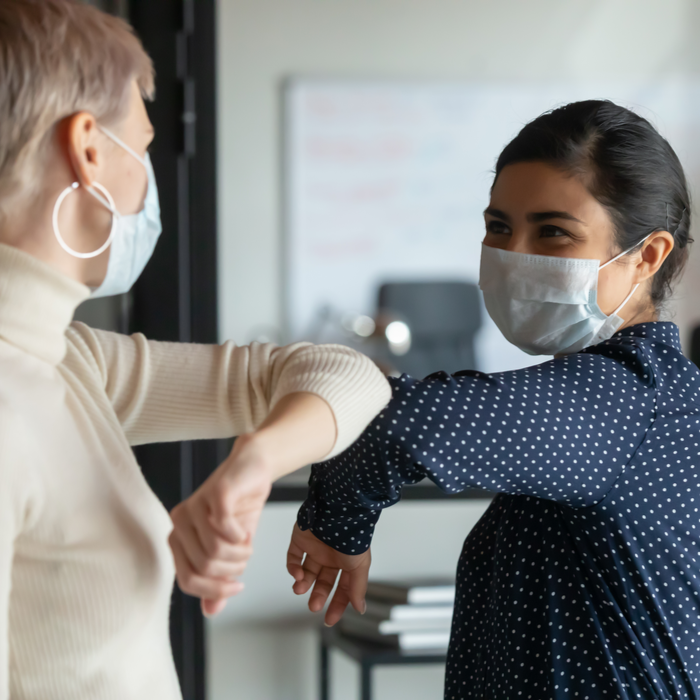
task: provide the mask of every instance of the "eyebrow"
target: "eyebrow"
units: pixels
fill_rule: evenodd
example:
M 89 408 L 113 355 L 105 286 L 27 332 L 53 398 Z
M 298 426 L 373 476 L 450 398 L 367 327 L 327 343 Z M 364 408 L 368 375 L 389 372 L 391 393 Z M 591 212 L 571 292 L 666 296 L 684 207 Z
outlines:
M 538 223 L 552 219 L 561 219 L 578 222 L 579 223 L 585 223 L 567 212 L 561 211 L 548 211 L 546 212 L 541 212 L 529 214 L 528 213 L 527 220 L 533 223 Z
M 489 215 L 495 218 L 501 219 L 506 222 L 510 223 L 511 217 L 501 210 L 490 207 L 487 207 L 482 214 Z
M 553 219 L 561 219 L 578 222 L 582 224 L 586 223 L 566 212 L 562 211 L 547 211 L 527 214 L 528 221 L 532 223 L 539 223 Z M 511 223 L 511 217 L 503 211 L 488 206 L 484 211 L 484 215 L 489 215 L 507 222 Z

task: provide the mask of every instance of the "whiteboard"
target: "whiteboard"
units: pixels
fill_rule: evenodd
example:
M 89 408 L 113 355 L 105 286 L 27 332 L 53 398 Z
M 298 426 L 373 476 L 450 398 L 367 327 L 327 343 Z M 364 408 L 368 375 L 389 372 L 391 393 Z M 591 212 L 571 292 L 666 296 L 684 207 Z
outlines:
M 440 279 L 478 281 L 480 246 L 484 234 L 483 211 L 487 205 L 495 162 L 502 149 L 525 123 L 550 108 L 575 100 L 607 98 L 631 108 L 651 120 L 670 141 L 688 169 L 697 170 L 700 159 L 700 90 L 697 82 L 679 78 L 662 83 L 612 84 L 517 84 L 404 82 L 302 79 L 289 81 L 284 92 L 285 140 L 284 163 L 285 312 L 288 331 L 293 339 L 307 338 L 321 309 L 330 307 L 343 313 L 375 313 L 378 285 L 388 281 Z M 481 370 L 491 372 L 527 366 L 537 361 L 506 342 L 484 311 L 484 326 L 477 339 L 477 361 Z

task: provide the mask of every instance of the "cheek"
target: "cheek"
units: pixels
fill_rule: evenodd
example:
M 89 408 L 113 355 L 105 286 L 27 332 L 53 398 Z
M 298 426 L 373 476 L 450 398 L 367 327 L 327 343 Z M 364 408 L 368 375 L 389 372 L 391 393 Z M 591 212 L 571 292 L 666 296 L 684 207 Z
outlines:
M 137 162 L 133 157 L 129 156 L 133 163 L 125 162 L 118 172 L 116 168 L 110 172 L 108 182 L 103 183 L 111 193 L 119 213 L 125 216 L 137 213 L 143 209 L 148 183 L 148 177 L 144 167 Z
M 509 243 L 509 237 L 502 235 L 497 235 L 487 231 L 482 241 L 483 244 L 489 247 L 503 249 L 507 247 Z
M 125 181 L 125 189 L 124 193 L 125 207 L 122 212 L 125 216 L 140 212 L 144 206 L 148 184 L 148 176 L 143 166 L 135 161 L 129 168 L 128 176 Z
M 613 264 L 610 268 L 606 268 L 599 273 L 597 298 L 599 307 L 607 315 L 612 314 L 623 302 L 632 290 L 633 286 L 630 268 L 621 265 L 617 266 Z M 624 317 L 622 310 L 620 315 Z

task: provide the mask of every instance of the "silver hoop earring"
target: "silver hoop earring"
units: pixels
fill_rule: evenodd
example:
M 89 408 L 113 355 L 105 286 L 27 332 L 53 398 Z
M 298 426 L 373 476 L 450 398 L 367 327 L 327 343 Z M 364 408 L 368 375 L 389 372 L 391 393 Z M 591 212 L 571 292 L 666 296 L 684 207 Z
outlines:
M 81 253 L 72 249 L 64 240 L 60 232 L 58 224 L 58 214 L 61 206 L 66 197 L 80 187 L 79 182 L 74 182 L 71 186 L 67 187 L 59 196 L 54 207 L 52 220 L 54 233 L 57 240 L 60 245 L 66 252 L 75 257 L 85 259 L 96 257 L 106 250 L 111 244 L 116 228 L 116 207 L 113 198 L 106 188 L 96 182 L 92 184 L 105 196 L 112 215 L 112 221 L 110 233 L 108 239 L 100 248 L 93 252 L 89 253 Z M 104 205 L 106 203 L 97 195 L 91 192 L 90 193 Z

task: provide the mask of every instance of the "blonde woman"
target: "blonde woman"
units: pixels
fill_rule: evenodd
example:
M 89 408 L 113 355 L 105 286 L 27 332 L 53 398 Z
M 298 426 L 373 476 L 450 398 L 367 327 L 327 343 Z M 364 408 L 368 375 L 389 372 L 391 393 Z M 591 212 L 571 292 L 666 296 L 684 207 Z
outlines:
M 389 400 L 389 386 L 369 360 L 345 348 L 330 346 L 203 346 L 150 342 L 141 336 L 127 337 L 70 324 L 75 308 L 88 297 L 126 292 L 148 261 L 160 231 L 157 191 L 146 149 L 154 135 L 142 101 L 153 94 L 152 63 L 125 23 L 73 0 L 2 0 L 0 7 L 0 694 L 1 700 L 175 699 L 180 696 L 168 640 L 168 612 L 176 565 L 182 589 L 205 600 L 204 607 L 211 614 L 242 587 L 237 581 L 250 554 L 250 542 L 272 481 L 283 473 L 344 450 Z M 171 520 L 145 482 L 130 445 L 159 441 L 222 437 L 243 434 L 230 457 L 190 500 L 176 510 L 177 533 L 171 535 Z

